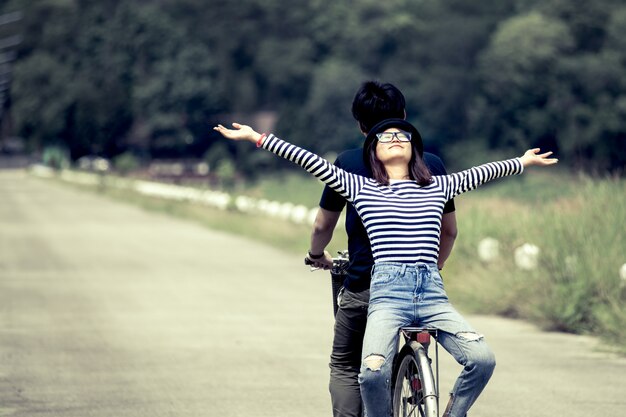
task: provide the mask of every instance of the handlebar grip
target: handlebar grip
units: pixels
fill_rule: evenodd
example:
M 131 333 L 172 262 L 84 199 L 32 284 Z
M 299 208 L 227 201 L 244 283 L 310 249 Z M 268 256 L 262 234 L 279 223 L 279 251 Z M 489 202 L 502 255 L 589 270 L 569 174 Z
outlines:
M 305 257 L 304 260 L 304 264 L 308 266 L 313 265 L 314 262 L 310 259 L 307 257 Z

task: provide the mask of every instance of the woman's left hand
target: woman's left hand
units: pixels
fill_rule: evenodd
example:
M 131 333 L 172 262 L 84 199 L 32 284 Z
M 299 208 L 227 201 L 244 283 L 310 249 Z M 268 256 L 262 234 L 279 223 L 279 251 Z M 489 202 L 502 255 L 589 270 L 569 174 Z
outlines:
M 217 131 L 225 137 L 225 138 L 233 140 L 247 140 L 256 143 L 262 135 L 255 131 L 249 126 L 236 123 L 232 123 L 233 129 L 229 129 L 220 124 L 212 129 Z
M 533 165 L 542 166 L 546 166 L 556 164 L 559 160 L 556 158 L 547 158 L 554 153 L 550 151 L 540 154 L 540 148 L 535 148 L 533 149 L 528 149 L 525 153 L 520 159 L 524 167 Z

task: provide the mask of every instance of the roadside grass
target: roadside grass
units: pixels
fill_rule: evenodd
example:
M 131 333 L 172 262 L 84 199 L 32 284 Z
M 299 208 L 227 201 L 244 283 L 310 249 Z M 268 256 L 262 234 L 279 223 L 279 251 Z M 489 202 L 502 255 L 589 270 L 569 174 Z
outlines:
M 74 183 L 65 183 L 70 186 L 83 190 L 100 194 L 121 202 L 130 203 L 147 211 L 161 213 L 194 222 L 208 228 L 235 234 L 290 252 L 304 255 L 309 247 L 311 230 L 310 226 L 261 215 L 253 215 L 239 212 L 233 209 L 223 210 L 189 202 L 172 200 L 143 195 L 126 188 L 119 188 L 106 185 L 115 182 L 114 177 L 106 178 L 97 186 Z M 299 175 L 289 175 L 285 180 L 283 188 L 269 185 L 272 179 L 266 179 L 248 188 L 238 187 L 237 193 L 258 198 L 265 198 L 283 202 L 295 202 L 290 198 L 296 195 L 300 196 L 297 202 L 307 205 L 312 208 L 317 206 L 317 200 L 322 189 L 321 183 Z M 328 248 L 332 254 L 347 247 L 347 238 L 343 232 L 343 225 L 339 225 L 338 230 Z
M 442 271 L 450 299 L 463 310 L 468 312 L 499 315 L 530 320 L 546 329 L 599 336 L 626 355 L 626 280 L 620 279 L 619 270 L 626 260 L 626 181 L 618 179 L 593 179 L 531 170 L 520 177 L 500 181 L 456 198 L 458 235 L 452 255 Z M 191 203 L 170 201 L 140 195 L 128 190 L 100 187 L 98 192 L 152 211 L 160 212 L 199 223 L 206 227 L 248 237 L 295 254 L 303 254 L 309 246 L 310 227 L 271 218 L 240 213 L 233 210 L 222 211 Z M 320 183 L 300 174 L 283 173 L 280 178 L 269 177 L 247 188 L 238 187 L 236 193 L 316 207 L 323 187 Z M 539 266 L 532 270 L 521 270 L 515 263 L 513 254 L 516 248 L 526 242 L 540 247 Z M 500 257 L 490 262 L 480 261 L 476 246 L 486 237 L 498 239 L 500 247 Z M 329 247 L 332 253 L 347 247 L 347 239 L 340 224 Z
M 220 210 L 184 201 L 175 201 L 141 195 L 129 190 L 102 187 L 98 192 L 114 199 L 136 205 L 148 211 L 158 212 L 194 222 L 211 229 L 232 233 L 267 244 L 291 252 L 305 254 L 309 246 L 311 228 L 306 225 L 300 225 L 282 220 L 263 216 L 255 216 L 232 210 Z M 91 188 L 83 186 L 77 186 L 81 188 Z
M 540 324 L 544 329 L 598 335 L 626 354 L 626 280 L 620 279 L 619 270 L 626 260 L 626 181 L 614 179 L 593 180 L 582 178 L 553 178 L 554 195 L 537 199 L 535 195 L 522 199 L 515 186 L 506 190 L 498 189 L 485 193 L 470 193 L 458 199 L 457 218 L 459 233 L 451 259 L 446 266 L 445 275 L 449 293 L 455 302 L 470 311 L 495 314 L 527 319 Z M 532 243 L 540 248 L 539 267 L 528 271 L 519 269 L 514 262 L 514 249 L 525 243 Z M 485 237 L 492 237 L 500 242 L 500 258 L 490 263 L 482 262 L 477 256 L 477 244 Z M 527 177 L 529 193 L 550 178 L 543 175 Z
M 257 180 L 254 184 L 241 186 L 234 190 L 235 193 L 257 198 L 264 198 L 270 200 L 286 202 L 290 202 L 294 204 L 301 204 L 311 208 L 319 206 L 319 201 L 324 185 L 319 181 L 306 174 L 304 174 L 299 171 L 287 171 L 276 174 L 268 174 Z

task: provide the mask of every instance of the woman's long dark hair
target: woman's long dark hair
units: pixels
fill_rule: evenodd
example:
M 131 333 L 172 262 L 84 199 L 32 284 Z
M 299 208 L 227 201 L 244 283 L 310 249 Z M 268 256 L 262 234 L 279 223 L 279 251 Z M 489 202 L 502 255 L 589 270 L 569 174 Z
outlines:
M 411 158 L 409 162 L 409 178 L 417 182 L 418 185 L 423 186 L 429 185 L 432 181 L 432 175 L 420 155 L 413 142 L 411 142 L 412 152 Z M 367 149 L 373 178 L 381 185 L 389 185 L 389 180 L 388 175 L 383 163 L 377 158 L 376 153 L 377 140 L 373 140 L 369 144 Z

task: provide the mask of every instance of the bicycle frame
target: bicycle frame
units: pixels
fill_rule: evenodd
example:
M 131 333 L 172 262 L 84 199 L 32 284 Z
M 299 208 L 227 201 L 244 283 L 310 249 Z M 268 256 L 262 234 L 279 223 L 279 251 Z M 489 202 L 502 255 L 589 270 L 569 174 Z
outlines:
M 333 308 L 334 316 L 336 316 L 338 308 L 338 301 L 339 293 L 343 285 L 347 273 L 346 271 L 349 264 L 349 259 L 348 250 L 338 251 L 338 257 L 333 259 L 333 266 L 330 271 L 331 275 L 331 282 L 333 301 Z
M 409 402 L 419 397 L 419 402 L 424 404 L 420 408 L 420 415 L 424 417 L 439 417 L 439 397 L 438 393 L 439 381 L 439 375 L 437 329 L 408 326 L 400 329 L 400 333 L 404 340 L 404 345 L 400 348 L 394 364 L 394 371 L 392 380 L 397 383 L 406 377 L 407 361 L 414 360 L 419 374 L 416 387 L 411 384 L 410 390 L 414 393 L 409 397 Z M 431 341 L 431 336 L 435 338 L 435 373 L 433 376 L 432 361 L 428 355 L 428 351 Z M 398 405 L 394 400 L 394 416 L 404 415 L 406 405 L 400 406 L 404 411 L 400 415 L 401 409 L 395 410 Z M 404 390 L 403 386 L 394 386 L 392 395 L 393 399 L 399 394 L 395 391 Z M 411 376 L 411 382 L 415 382 Z

